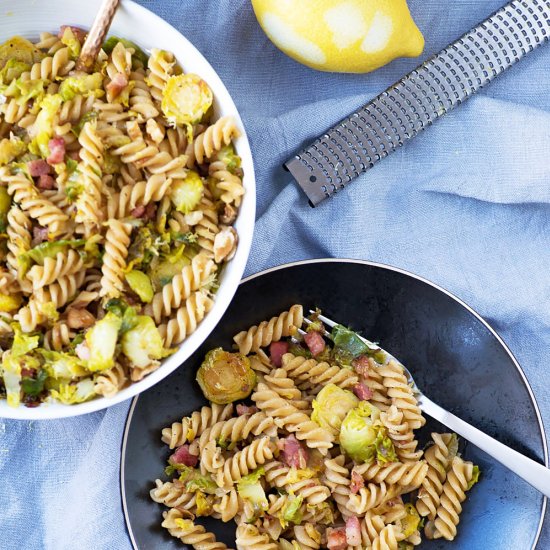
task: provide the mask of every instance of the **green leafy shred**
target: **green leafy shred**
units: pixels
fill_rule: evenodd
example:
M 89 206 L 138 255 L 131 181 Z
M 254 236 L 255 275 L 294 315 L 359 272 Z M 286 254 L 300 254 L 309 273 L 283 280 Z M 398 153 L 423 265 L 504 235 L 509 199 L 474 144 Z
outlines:
M 42 156 L 44 158 L 48 157 L 49 153 L 48 143 L 54 132 L 53 126 L 55 116 L 63 101 L 61 95 L 57 94 L 47 94 L 40 102 L 38 115 L 32 127 L 32 131 L 34 138 L 29 147 L 29 151 L 34 154 Z
M 61 84 L 58 92 L 64 102 L 65 101 L 72 100 L 78 93 L 87 97 L 93 94 L 96 97 L 100 97 L 104 93 L 102 90 L 103 78 L 100 72 L 89 74 L 79 74 L 74 76 L 70 76 L 64 79 Z
M 43 369 L 39 369 L 35 378 L 27 377 L 22 377 L 21 388 L 25 395 L 29 395 L 35 397 L 39 395 L 43 392 L 46 380 L 48 376 L 47 372 Z
M 301 495 L 290 498 L 290 496 L 287 502 L 278 515 L 279 520 L 283 529 L 286 529 L 290 522 L 298 526 L 302 521 L 302 515 L 301 508 L 303 501 L 303 497 L 304 496 Z
M 45 258 L 55 258 L 58 253 L 65 253 L 70 248 L 76 249 L 87 245 L 87 241 L 84 239 L 78 239 L 76 240 L 63 240 L 48 242 L 44 242 L 39 244 L 24 254 L 24 256 L 29 258 L 34 262 L 42 264 Z
M 90 378 L 86 378 L 74 383 L 59 383 L 57 387 L 50 390 L 50 397 L 54 400 L 69 405 L 81 403 L 86 401 L 96 396 L 94 388 L 94 381 Z
M 142 302 L 146 303 L 150 303 L 154 297 L 154 292 L 151 280 L 144 272 L 137 270 L 132 270 L 125 275 L 126 280 L 132 291 L 134 291 L 139 297 Z
M 19 156 L 26 152 L 27 146 L 24 141 L 19 138 L 15 136 L 9 138 L 5 138 L 0 141 L 0 166 L 5 165 L 11 162 Z
M 41 348 L 39 351 L 45 360 L 44 369 L 51 378 L 60 380 L 65 379 L 72 379 L 78 377 L 82 377 L 87 374 L 87 370 L 83 361 L 76 356 L 68 353 L 51 351 Z
M 118 334 L 122 321 L 118 316 L 110 312 L 108 312 L 103 319 L 96 322 L 94 326 L 90 328 L 86 334 L 86 342 L 90 351 L 90 357 L 88 361 L 88 367 L 91 372 L 100 372 L 108 369 L 114 367 L 114 357 Z
M 61 40 L 62 43 L 67 46 L 69 50 L 69 54 L 71 59 L 75 60 L 79 57 L 81 49 L 81 45 L 78 39 L 71 28 L 67 26 L 64 31 Z
M 122 352 L 133 362 L 131 363 L 139 368 L 144 368 L 150 365 L 153 361 L 158 360 L 165 356 L 165 350 L 163 346 L 163 341 L 159 331 L 153 319 L 146 315 L 140 315 L 135 318 L 136 322 L 134 326 L 123 334 L 121 340 L 121 346 Z
M 0 91 L 2 88 L 2 86 L 10 84 L 13 80 L 17 79 L 25 72 L 29 72 L 32 67 L 28 64 L 13 58 L 8 60 L 8 61 L 0 71 Z
M 480 474 L 480 470 L 478 466 L 474 464 L 473 468 L 472 477 L 469 482 L 467 486 L 467 490 L 470 490 L 479 480 Z

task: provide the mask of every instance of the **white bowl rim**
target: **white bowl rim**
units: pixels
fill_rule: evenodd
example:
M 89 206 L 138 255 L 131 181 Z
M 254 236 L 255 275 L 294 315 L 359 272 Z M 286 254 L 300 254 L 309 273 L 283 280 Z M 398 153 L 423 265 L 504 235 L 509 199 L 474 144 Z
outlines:
M 244 126 L 235 104 L 220 77 L 199 50 L 179 31 L 160 17 L 132 0 L 123 0 L 113 22 L 111 34 L 118 35 L 117 25 L 126 26 L 125 19 L 130 18 L 141 22 L 142 29 L 146 25 L 150 36 L 161 36 L 164 42 L 171 40 L 171 45 L 165 48 L 173 50 L 179 63 L 185 68 L 195 64 L 204 66 L 197 72 L 208 82 L 215 95 L 215 109 L 234 116 L 242 133 L 234 144 L 241 158 L 244 173 L 243 184 L 246 190 L 235 225 L 239 238 L 236 254 L 230 262 L 224 266 L 220 285 L 213 307 L 194 332 L 185 339 L 176 353 L 164 360 L 159 368 L 138 382 L 134 382 L 111 398 L 99 397 L 83 403 L 72 405 L 65 405 L 57 403 L 44 403 L 34 408 L 26 407 L 22 404 L 16 408 L 8 406 L 6 400 L 0 400 L 0 418 L 27 420 L 40 420 L 66 418 L 99 411 L 130 399 L 151 387 L 184 363 L 208 336 L 220 320 L 233 298 L 245 269 L 252 243 L 256 205 L 255 177 L 251 151 Z M 35 11 L 46 5 L 32 0 L 20 0 L 16 3 L 0 0 L 0 17 L 8 22 L 28 7 Z M 53 16 L 71 23 L 90 26 L 92 21 L 82 21 L 78 13 L 85 6 L 75 3 L 74 11 Z M 127 33 L 119 34 L 141 46 L 145 42 Z M 50 0 L 47 5 L 48 14 L 56 13 L 51 4 L 58 2 L 68 6 L 61 0 Z M 0 39 L 4 40 L 14 35 L 30 35 L 15 28 L 12 33 Z M 101 0 L 93 0 L 86 3 L 86 10 L 91 10 L 90 4 L 99 6 Z M 33 30 L 35 37 L 48 28 Z M 185 60 L 177 53 L 185 51 Z

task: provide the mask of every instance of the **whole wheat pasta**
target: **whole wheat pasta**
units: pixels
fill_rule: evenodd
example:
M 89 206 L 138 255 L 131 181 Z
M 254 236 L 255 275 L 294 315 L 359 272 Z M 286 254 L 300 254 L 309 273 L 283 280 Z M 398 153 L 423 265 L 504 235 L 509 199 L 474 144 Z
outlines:
M 244 191 L 241 163 L 233 142 L 241 133 L 233 116 L 216 119 L 212 90 L 198 75 L 185 74 L 172 53 L 154 49 L 149 56 L 137 46 L 113 37 L 107 40 L 90 75 L 74 70 L 86 31 L 66 26 L 58 34 L 43 32 L 34 44 L 19 37 L 15 44 L 13 63 L 2 73 L 0 111 L 0 189 L 0 217 L 5 220 L 7 250 L 0 260 L 0 282 L 2 350 L 13 373 L 0 368 L 0 388 L 6 386 L 8 404 L 36 406 L 43 401 L 76 404 L 99 396 L 108 397 L 159 369 L 165 356 L 194 331 L 213 306 L 220 272 L 233 255 L 238 242 L 234 225 Z M 10 356 L 14 337 L 39 337 L 22 359 Z M 27 394 L 32 385 L 22 380 L 30 371 L 32 378 L 45 379 L 44 390 L 35 395 Z M 181 104 L 179 93 L 187 95 L 196 112 Z M 196 162 L 193 144 L 203 152 L 200 165 Z M 16 368 L 19 361 L 34 367 L 26 369 Z M 225 213 L 230 206 L 232 214 L 230 220 Z

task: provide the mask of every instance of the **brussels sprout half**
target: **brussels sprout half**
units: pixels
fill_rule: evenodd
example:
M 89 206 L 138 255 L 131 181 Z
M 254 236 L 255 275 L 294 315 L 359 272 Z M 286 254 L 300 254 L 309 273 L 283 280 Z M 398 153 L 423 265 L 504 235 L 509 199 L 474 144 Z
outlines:
M 397 460 L 395 450 L 385 428 L 379 419 L 380 413 L 379 409 L 365 401 L 361 401 L 357 407 L 349 411 L 341 426 L 340 433 L 340 444 L 345 453 L 357 462 L 369 463 L 376 459 L 380 464 Z
M 226 352 L 221 348 L 217 348 L 208 352 L 197 373 L 196 379 L 206 398 L 217 404 L 227 404 L 248 397 L 256 384 L 256 374 L 251 368 L 249 359 L 242 354 Z
M 350 410 L 359 405 L 359 399 L 351 392 L 340 388 L 334 384 L 327 384 L 319 393 L 313 402 L 313 412 L 311 417 L 319 426 L 328 430 L 334 435 L 338 435 L 342 422 Z

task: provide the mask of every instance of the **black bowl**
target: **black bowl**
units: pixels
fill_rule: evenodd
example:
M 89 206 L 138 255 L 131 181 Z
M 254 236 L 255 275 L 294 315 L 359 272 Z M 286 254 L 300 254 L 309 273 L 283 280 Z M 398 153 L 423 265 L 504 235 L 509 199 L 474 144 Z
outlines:
M 547 463 L 547 449 L 539 410 L 523 371 L 498 335 L 471 309 L 451 294 L 421 278 L 391 267 L 358 261 L 320 260 L 293 264 L 269 270 L 243 280 L 228 310 L 210 337 L 183 366 L 133 401 L 124 436 L 121 470 L 122 499 L 128 528 L 134 547 L 141 549 L 182 548 L 182 544 L 160 528 L 162 507 L 150 500 L 148 493 L 157 477 L 163 478 L 163 470 L 169 451 L 160 439 L 161 429 L 203 405 L 205 401 L 194 379 L 196 371 L 208 349 L 219 346 L 230 349 L 233 335 L 298 303 L 308 307 L 320 307 L 327 316 L 354 328 L 392 353 L 410 369 L 423 392 L 443 407 L 533 459 Z M 546 498 L 470 443 L 461 445 L 462 455 L 480 466 L 482 476 L 465 503 L 458 534 L 454 542 L 425 541 L 422 548 L 451 548 L 473 550 L 534 548 L 542 527 Z M 227 544 L 234 546 L 234 525 L 211 520 L 206 524 Z M 424 433 L 445 428 L 428 419 Z

